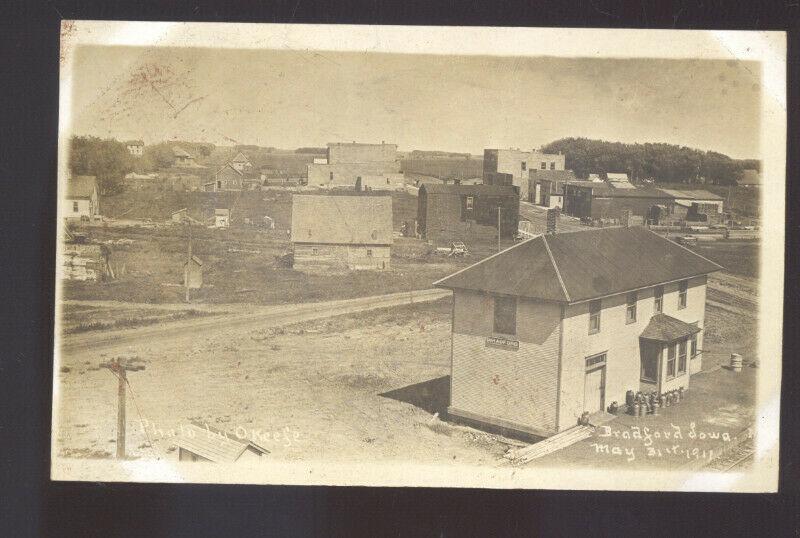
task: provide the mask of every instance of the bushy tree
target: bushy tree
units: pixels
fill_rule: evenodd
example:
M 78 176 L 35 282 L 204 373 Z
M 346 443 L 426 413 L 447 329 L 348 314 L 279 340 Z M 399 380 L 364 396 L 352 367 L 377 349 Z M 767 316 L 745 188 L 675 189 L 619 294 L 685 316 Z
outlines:
M 134 169 L 134 160 L 123 143 L 113 139 L 102 139 L 91 136 L 74 136 L 70 142 L 70 169 L 73 175 L 91 175 L 97 178 L 98 186 L 101 194 L 111 194 L 116 192 L 121 188 L 123 177 Z

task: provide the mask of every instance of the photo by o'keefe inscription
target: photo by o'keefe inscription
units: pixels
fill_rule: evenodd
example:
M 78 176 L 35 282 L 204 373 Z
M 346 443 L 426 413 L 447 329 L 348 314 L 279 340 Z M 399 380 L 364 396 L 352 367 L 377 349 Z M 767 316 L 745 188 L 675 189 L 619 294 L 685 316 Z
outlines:
M 610 44 L 599 30 L 463 29 L 475 45 L 453 50 L 453 28 L 374 28 L 378 41 L 338 26 L 119 23 L 75 21 L 64 26 L 59 171 L 56 345 L 54 367 L 52 474 L 54 479 L 257 483 L 665 490 L 687 488 L 768 491 L 775 485 L 778 416 L 764 407 L 780 396 L 780 324 L 761 325 L 761 311 L 781 312 L 780 264 L 783 249 L 783 161 L 780 126 L 786 115 L 771 93 L 786 62 L 773 54 L 786 49 L 780 34 L 627 34 Z M 569 31 L 600 49 L 561 48 Z M 685 52 L 666 56 L 663 40 L 683 42 Z M 213 37 L 223 31 L 232 41 L 219 46 Z

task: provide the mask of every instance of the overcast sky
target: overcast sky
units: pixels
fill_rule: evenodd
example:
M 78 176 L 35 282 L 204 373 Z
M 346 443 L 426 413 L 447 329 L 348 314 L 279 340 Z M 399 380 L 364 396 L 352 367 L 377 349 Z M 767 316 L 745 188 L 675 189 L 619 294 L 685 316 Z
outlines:
M 735 158 L 759 158 L 759 64 L 730 61 L 571 59 L 544 57 L 523 58 L 430 56 L 363 53 L 104 47 L 83 47 L 77 51 L 74 67 L 73 133 L 143 139 L 147 143 L 175 139 L 211 142 L 217 144 L 254 144 L 290 149 L 302 146 L 321 146 L 334 141 L 393 142 L 402 150 L 433 149 L 481 154 L 484 148 L 508 147 L 535 148 L 562 137 L 575 136 L 626 142 L 665 142 L 725 153 Z

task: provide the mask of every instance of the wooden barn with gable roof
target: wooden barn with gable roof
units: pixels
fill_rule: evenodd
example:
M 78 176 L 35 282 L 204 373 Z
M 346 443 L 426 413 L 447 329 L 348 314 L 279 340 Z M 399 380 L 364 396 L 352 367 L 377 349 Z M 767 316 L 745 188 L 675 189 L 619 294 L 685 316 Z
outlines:
M 434 286 L 453 289 L 451 392 L 449 414 L 466 420 L 533 436 L 549 436 L 576 425 L 582 414 L 603 411 L 613 400 L 623 405 L 627 390 L 663 392 L 689 386 L 690 375 L 701 370 L 707 275 L 722 267 L 642 227 L 600 229 L 534 237 L 436 282 Z
M 310 271 L 351 270 L 389 270 L 391 245 L 393 241 L 392 226 L 392 198 L 386 196 L 293 195 L 291 240 L 293 245 L 293 265 L 296 269 Z

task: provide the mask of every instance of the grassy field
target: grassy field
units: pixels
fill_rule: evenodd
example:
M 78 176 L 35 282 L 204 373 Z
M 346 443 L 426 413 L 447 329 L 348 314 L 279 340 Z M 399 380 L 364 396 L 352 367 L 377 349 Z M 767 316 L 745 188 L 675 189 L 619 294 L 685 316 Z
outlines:
M 207 315 L 207 313 L 193 309 L 189 309 L 170 312 L 162 310 L 135 307 L 127 308 L 123 307 L 113 308 L 67 304 L 61 307 L 61 319 L 63 334 L 75 334 L 96 331 L 131 328 L 179 320 L 189 319 Z
M 719 241 L 699 243 L 689 248 L 699 254 L 723 266 L 726 271 L 734 274 L 754 278 L 758 278 L 760 258 L 760 241 L 721 240 Z

